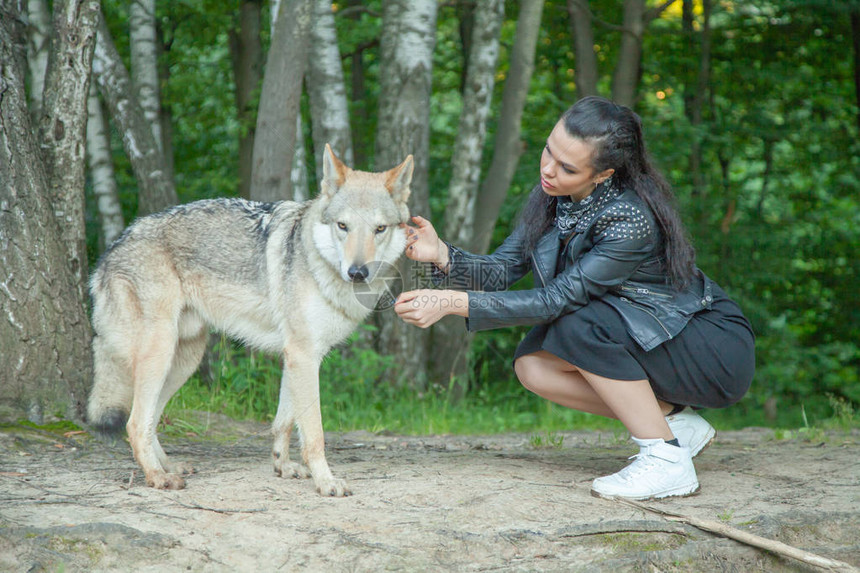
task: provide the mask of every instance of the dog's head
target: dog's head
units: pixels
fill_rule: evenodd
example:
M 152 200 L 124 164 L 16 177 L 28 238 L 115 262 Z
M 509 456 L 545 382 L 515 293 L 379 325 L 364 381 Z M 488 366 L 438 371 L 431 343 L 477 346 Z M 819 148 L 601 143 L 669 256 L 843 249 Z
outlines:
M 314 231 L 314 240 L 327 260 L 336 266 L 343 280 L 354 282 L 366 282 L 374 280 L 381 267 L 390 267 L 402 253 L 405 246 L 405 230 L 399 226 L 409 220 L 408 200 L 413 171 L 413 159 L 410 155 L 399 165 L 385 172 L 374 173 L 353 170 L 338 159 L 327 143 L 323 157 L 323 178 L 321 184 L 320 196 L 323 206 L 321 221 Z

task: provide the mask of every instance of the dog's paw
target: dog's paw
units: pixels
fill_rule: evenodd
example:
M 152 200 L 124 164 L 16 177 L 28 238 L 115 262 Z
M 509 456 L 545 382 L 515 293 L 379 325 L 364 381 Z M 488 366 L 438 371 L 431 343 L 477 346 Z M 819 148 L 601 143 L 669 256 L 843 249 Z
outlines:
M 185 486 L 185 481 L 180 475 L 172 473 L 168 473 L 161 471 L 154 471 L 146 474 L 146 482 L 148 486 L 158 489 L 169 489 L 174 490 L 183 489 Z
M 351 491 L 347 486 L 345 481 L 340 479 L 332 478 L 330 479 L 326 479 L 316 480 L 316 486 L 317 492 L 321 495 L 331 497 L 343 497 L 352 495 Z
M 169 474 L 173 474 L 186 475 L 195 473 L 193 466 L 187 462 L 169 462 L 165 465 L 163 464 L 165 469 Z
M 311 473 L 307 466 L 296 462 L 275 460 L 274 471 L 277 476 L 288 478 L 290 477 L 299 479 L 311 477 Z

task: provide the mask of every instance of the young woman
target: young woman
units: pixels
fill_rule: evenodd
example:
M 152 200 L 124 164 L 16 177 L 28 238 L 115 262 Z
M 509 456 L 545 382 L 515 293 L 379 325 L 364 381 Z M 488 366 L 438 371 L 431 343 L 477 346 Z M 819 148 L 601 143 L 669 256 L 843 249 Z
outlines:
M 566 110 L 549 135 L 540 161 L 540 183 L 532 192 L 516 229 L 492 255 L 474 255 L 440 240 L 430 221 L 416 216 L 407 228 L 406 255 L 413 260 L 434 263 L 434 278 L 450 290 L 419 290 L 402 293 L 394 309 L 405 322 L 426 328 L 447 314 L 465 316 L 467 328 L 473 331 L 517 325 L 535 325 L 516 349 L 514 371 L 526 389 L 566 407 L 618 419 L 625 425 L 641 452 L 620 472 L 593 480 L 592 495 L 641 499 L 691 494 L 700 489 L 692 458 L 713 440 L 715 431 L 693 408 L 723 408 L 739 400 L 748 390 L 754 371 L 754 334 L 738 306 L 695 266 L 695 255 L 677 213 L 669 185 L 650 162 L 644 144 L 640 118 L 629 109 L 602 98 L 587 97 Z M 534 289 L 512 291 L 506 289 L 530 270 L 534 273 Z

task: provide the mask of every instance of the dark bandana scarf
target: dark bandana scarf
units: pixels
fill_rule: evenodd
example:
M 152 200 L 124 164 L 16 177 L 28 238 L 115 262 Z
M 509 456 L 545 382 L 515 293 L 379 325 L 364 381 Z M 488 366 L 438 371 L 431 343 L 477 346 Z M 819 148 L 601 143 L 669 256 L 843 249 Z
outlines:
M 580 201 L 574 201 L 568 196 L 558 197 L 554 225 L 559 229 L 561 238 L 565 239 L 573 233 L 580 221 L 590 218 L 597 210 L 620 193 L 614 186 L 613 178 L 611 176 L 602 183 L 587 197 Z

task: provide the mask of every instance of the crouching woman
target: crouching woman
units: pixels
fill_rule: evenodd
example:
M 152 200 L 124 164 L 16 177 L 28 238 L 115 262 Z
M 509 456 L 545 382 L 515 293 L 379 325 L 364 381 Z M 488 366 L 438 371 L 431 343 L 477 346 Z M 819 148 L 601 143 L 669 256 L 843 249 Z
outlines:
M 562 406 L 621 420 L 641 450 L 632 463 L 619 472 L 593 480 L 592 495 L 610 498 L 646 499 L 694 494 L 700 487 L 692 459 L 714 439 L 715 431 L 694 409 L 726 407 L 739 400 L 748 390 L 754 373 L 754 334 L 738 306 L 695 265 L 695 255 L 676 211 L 670 186 L 650 162 L 644 143 L 640 118 L 631 110 L 599 97 L 582 99 L 565 112 L 549 134 L 540 162 L 540 184 L 533 189 L 514 232 L 491 255 L 475 255 L 441 241 L 431 223 L 417 216 L 407 228 L 407 257 L 434 264 L 435 279 L 447 289 L 410 291 L 400 295 L 394 309 L 405 322 L 426 328 L 449 313 L 467 317 L 467 329 L 474 331 L 520 325 L 535 325 L 515 350 L 515 374 L 527 389 Z M 534 289 L 506 290 L 530 270 L 534 276 Z

